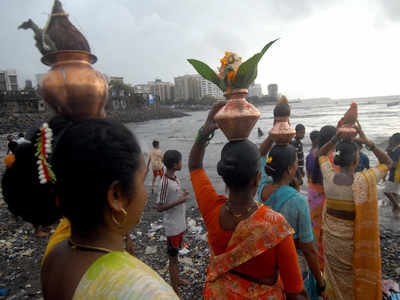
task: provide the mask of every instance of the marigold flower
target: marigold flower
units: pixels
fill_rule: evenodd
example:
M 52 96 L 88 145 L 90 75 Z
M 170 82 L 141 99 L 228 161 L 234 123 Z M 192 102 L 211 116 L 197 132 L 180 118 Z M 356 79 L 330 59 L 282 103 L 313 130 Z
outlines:
M 225 51 L 224 56 L 220 60 L 220 65 L 217 72 L 210 72 L 210 67 L 203 62 L 193 59 L 188 59 L 189 62 L 202 77 L 214 83 L 222 90 L 226 92 L 234 88 L 248 88 L 252 81 L 254 81 L 253 76 L 248 76 L 248 75 L 257 73 L 257 65 L 259 60 L 269 48 L 276 40 L 273 40 L 264 46 L 264 47 L 257 55 L 260 57 L 256 60 L 248 59 L 246 62 L 246 68 L 239 69 L 243 59 L 234 52 Z
M 235 79 L 236 76 L 236 72 L 234 70 L 230 70 L 227 75 L 227 80 L 232 83 Z
M 235 61 L 235 57 L 233 53 L 227 57 L 228 62 L 229 64 L 233 64 Z
M 228 61 L 227 63 L 227 59 L 228 58 L 224 57 L 223 58 L 222 57 L 220 61 L 222 65 L 227 65 Z

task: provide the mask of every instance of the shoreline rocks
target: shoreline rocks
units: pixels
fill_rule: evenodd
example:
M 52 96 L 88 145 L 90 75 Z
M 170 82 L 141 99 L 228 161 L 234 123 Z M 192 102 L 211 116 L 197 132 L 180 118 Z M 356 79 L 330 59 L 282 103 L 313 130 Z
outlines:
M 33 127 L 39 127 L 44 122 L 48 121 L 54 114 L 51 112 L 47 112 L 43 113 L 11 113 L 7 115 L 0 115 L 0 135 L 13 133 L 16 132 L 26 132 Z M 181 110 L 177 110 L 165 107 L 161 107 L 157 112 L 148 106 L 133 110 L 121 111 L 107 111 L 107 117 L 124 123 L 148 121 L 148 120 L 180 117 L 188 115 Z

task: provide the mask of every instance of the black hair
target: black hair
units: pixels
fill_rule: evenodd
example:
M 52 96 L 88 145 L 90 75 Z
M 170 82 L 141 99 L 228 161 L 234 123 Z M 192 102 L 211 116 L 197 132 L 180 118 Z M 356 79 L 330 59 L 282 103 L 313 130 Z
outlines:
M 18 143 L 14 141 L 10 141 L 8 144 L 8 146 L 9 150 L 13 153 L 15 153 L 18 146 Z
M 217 172 L 222 177 L 228 188 L 233 189 L 247 187 L 253 178 L 257 175 L 258 169 L 258 163 L 260 156 L 258 148 L 256 145 L 248 140 L 243 140 L 239 141 L 232 141 L 227 143 L 223 148 L 221 152 L 221 158 L 217 165 Z
M 37 163 L 38 159 L 35 154 L 37 150 L 36 147 L 37 137 L 41 130 L 32 128 L 33 133 L 29 138 L 30 143 L 22 143 L 17 146 L 15 152 L 15 161 L 12 166 L 6 169 L 1 181 L 3 197 L 11 213 L 22 218 L 22 219 L 35 225 L 50 225 L 56 221 L 61 217 L 61 211 L 57 201 L 54 184 L 50 182 L 43 184 L 39 183 L 39 177 Z M 58 122 L 61 126 L 53 128 L 53 141 L 61 134 L 61 129 L 69 124 L 71 120 L 61 117 L 55 117 L 49 121 L 49 126 L 51 127 Z
M 112 181 L 119 181 L 122 189 L 129 196 L 134 192 L 133 177 L 140 165 L 141 150 L 136 139 L 128 129 L 121 124 L 103 119 L 95 119 L 76 121 L 61 116 L 57 116 L 49 121 L 49 126 L 53 131 L 53 144 L 54 154 L 48 158 L 56 175 L 56 184 L 49 182 L 40 185 L 39 179 L 35 144 L 39 130 L 30 139 L 31 143 L 23 143 L 18 145 L 15 155 L 15 161 L 11 167 L 6 169 L 2 179 L 2 191 L 9 210 L 14 214 L 35 225 L 50 225 L 59 219 L 63 214 L 68 217 L 75 228 L 85 230 L 95 226 L 101 222 L 106 201 L 106 193 Z
M 347 141 L 342 141 L 338 143 L 336 147 L 336 151 L 334 159 L 334 163 L 339 166 L 342 167 L 347 167 L 351 165 L 353 163 L 357 156 L 358 150 L 357 146 L 353 141 L 349 141 L 345 140 Z
M 272 177 L 274 182 L 280 181 L 284 173 L 289 167 L 293 165 L 296 159 L 297 155 L 297 151 L 295 147 L 290 144 L 284 145 L 279 144 L 273 147 L 268 154 L 267 159 L 267 163 L 265 167 L 265 170 L 268 175 Z
M 305 126 L 302 124 L 297 124 L 295 128 L 295 131 L 305 130 Z
M 24 137 L 24 132 L 23 134 L 22 132 L 18 134 L 18 136 L 19 138 Z
M 154 148 L 159 146 L 159 141 L 155 140 L 153 140 L 152 145 Z
M 163 158 L 163 162 L 166 167 L 166 168 L 170 169 L 172 168 L 174 164 L 178 164 L 181 161 L 182 157 L 181 153 L 179 151 L 175 150 L 167 150 L 164 154 Z
M 72 227 L 80 231 L 86 232 L 102 223 L 107 200 L 107 193 L 111 184 L 116 181 L 120 184 L 122 190 L 130 199 L 136 189 L 133 184 L 135 175 L 140 166 L 141 150 L 138 142 L 133 134 L 122 124 L 104 119 L 87 119 L 76 122 L 65 130 L 55 148 L 53 161 L 55 174 L 57 178 L 56 189 L 63 214 L 71 221 Z
M 291 111 L 290 107 L 288 103 L 283 101 L 279 101 L 275 107 L 274 108 L 273 113 L 274 117 L 286 117 L 290 116 Z
M 398 146 L 396 145 L 400 144 L 400 133 L 397 133 L 393 134 L 390 138 L 390 140 L 393 145 L 394 146 Z
M 336 127 L 335 127 L 331 125 L 324 125 L 320 130 L 320 134 L 319 147 L 321 147 L 327 143 L 336 133 Z
M 315 143 L 320 137 L 320 131 L 316 130 L 315 130 L 311 132 L 310 135 L 310 139 L 312 143 Z
M 336 127 L 335 127 L 331 125 L 324 125 L 320 130 L 319 142 L 318 144 L 319 148 L 320 148 L 328 142 L 336 133 Z M 311 175 L 311 179 L 312 183 L 322 184 L 323 180 L 323 177 L 320 168 L 318 160 L 318 157 L 316 157 L 314 162 L 312 171 Z

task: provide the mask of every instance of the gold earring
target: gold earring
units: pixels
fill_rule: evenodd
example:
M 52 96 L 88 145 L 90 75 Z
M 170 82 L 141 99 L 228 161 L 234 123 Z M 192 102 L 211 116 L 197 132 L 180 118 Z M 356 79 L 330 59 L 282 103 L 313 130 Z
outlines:
M 122 226 L 126 223 L 127 217 L 127 211 L 123 208 L 121 208 L 121 210 L 123 214 L 124 215 L 123 220 L 121 223 L 121 227 Z
M 122 206 L 121 210 L 125 217 L 127 216 L 127 212 Z
M 111 217 L 113 221 L 117 226 L 117 227 L 121 227 L 121 223 L 116 219 L 113 213 L 113 211 L 112 209 L 111 216 Z
M 125 224 L 127 215 L 127 211 L 123 208 L 121 208 L 121 212 L 123 213 L 124 217 L 123 221 L 121 222 L 118 221 L 116 217 L 115 217 L 113 212 L 114 212 L 112 209 L 111 216 L 111 217 L 113 221 L 117 226 L 117 227 L 121 227 Z

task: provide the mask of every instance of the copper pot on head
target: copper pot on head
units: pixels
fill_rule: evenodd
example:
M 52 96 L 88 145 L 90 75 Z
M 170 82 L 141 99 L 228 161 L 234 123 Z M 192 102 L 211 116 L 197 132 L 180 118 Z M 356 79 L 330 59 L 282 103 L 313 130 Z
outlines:
M 108 87 L 103 75 L 99 72 L 92 68 L 91 64 L 97 60 L 96 56 L 84 51 L 65 50 L 67 51 L 58 51 L 48 54 L 42 58 L 42 62 L 47 65 L 51 65 L 51 69 L 46 74 L 41 83 L 40 88 L 43 98 L 54 108 L 56 112 L 76 118 L 94 117 L 92 116 L 105 117 L 105 107 L 108 97 Z
M 291 127 L 289 117 L 290 117 L 291 109 L 288 102 L 287 98 L 284 96 L 282 96 L 276 105 L 273 112 L 274 114 L 274 124 L 272 128 L 269 133 L 271 137 L 276 144 L 289 144 L 292 140 L 295 135 L 295 130 Z
M 273 141 L 277 144 L 289 144 L 292 140 L 295 135 L 295 130 L 291 128 L 290 124 L 288 120 L 284 121 L 276 121 L 273 127 L 270 131 L 269 133 Z
M 232 91 L 225 93 L 225 96 L 228 100 L 225 106 L 220 109 L 214 118 L 218 126 L 223 132 L 229 141 L 234 141 L 247 139 L 250 133 L 260 116 L 260 113 L 258 109 L 250 103 L 246 101 L 245 97 L 248 93 L 248 89 L 233 89 Z

